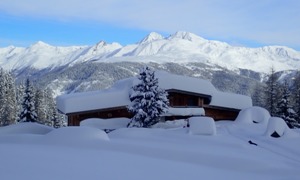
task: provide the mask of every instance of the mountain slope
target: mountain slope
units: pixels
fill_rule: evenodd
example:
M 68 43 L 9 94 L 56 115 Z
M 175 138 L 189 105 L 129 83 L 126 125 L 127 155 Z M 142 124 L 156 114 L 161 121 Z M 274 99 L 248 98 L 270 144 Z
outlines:
M 91 61 L 104 62 L 122 62 L 126 61 L 135 62 L 145 62 L 165 63 L 169 62 L 180 63 L 189 63 L 194 62 L 203 63 L 211 65 L 217 65 L 232 70 L 247 69 L 262 73 L 268 73 L 272 66 L 278 71 L 300 69 L 300 52 L 294 50 L 290 48 L 281 46 L 270 46 L 258 48 L 235 47 L 223 42 L 208 40 L 202 38 L 194 34 L 187 32 L 178 32 L 165 38 L 161 35 L 156 33 L 151 33 L 138 43 L 125 46 L 116 43 L 108 44 L 102 41 L 93 46 L 82 46 L 60 47 L 52 46 L 42 42 L 38 42 L 27 48 L 13 47 L 0 48 L 0 66 L 8 70 L 19 70 L 25 68 L 33 68 L 38 69 L 51 68 L 63 66 L 72 66 L 79 63 Z

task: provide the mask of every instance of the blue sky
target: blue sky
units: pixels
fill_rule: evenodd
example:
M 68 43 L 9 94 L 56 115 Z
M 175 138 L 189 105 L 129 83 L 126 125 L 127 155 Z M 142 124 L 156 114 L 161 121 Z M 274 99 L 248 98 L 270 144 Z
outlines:
M 52 45 L 66 46 L 71 45 L 91 45 L 103 40 L 107 42 L 118 42 L 124 45 L 137 42 L 152 31 L 157 32 L 165 36 L 175 33 L 177 31 L 188 31 L 208 39 L 224 41 L 230 44 L 238 46 L 256 47 L 267 45 L 281 45 L 288 46 L 300 51 L 300 0 L 261 0 L 257 1 L 249 0 L 159 0 L 66 0 L 0 0 L 0 47 L 4 47 L 9 45 L 20 46 L 28 46 L 33 43 L 40 40 Z

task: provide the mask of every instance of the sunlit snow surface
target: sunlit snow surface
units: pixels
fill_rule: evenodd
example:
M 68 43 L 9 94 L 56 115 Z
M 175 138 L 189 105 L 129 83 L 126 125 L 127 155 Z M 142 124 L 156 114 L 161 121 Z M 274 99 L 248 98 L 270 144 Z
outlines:
M 273 138 L 267 135 L 268 125 L 264 123 L 257 123 L 222 121 L 216 122 L 216 135 L 192 135 L 187 127 L 180 127 L 183 122 L 179 122 L 169 123 L 172 128 L 168 128 L 168 123 L 163 128 L 153 128 L 149 129 L 139 128 L 122 128 L 111 132 L 107 134 L 98 128 L 92 126 L 74 127 L 69 127 L 54 129 L 31 123 L 20 124 L 0 128 L 0 154 L 1 164 L 0 173 L 1 179 L 17 180 L 21 179 L 40 180 L 54 180 L 110 179 L 174 179 L 178 180 L 189 179 L 299 179 L 300 155 L 300 135 L 298 130 L 293 130 L 293 136 L 286 136 L 278 138 Z M 277 128 L 282 126 L 276 123 L 271 126 Z M 249 140 L 257 144 L 257 146 L 249 144 Z

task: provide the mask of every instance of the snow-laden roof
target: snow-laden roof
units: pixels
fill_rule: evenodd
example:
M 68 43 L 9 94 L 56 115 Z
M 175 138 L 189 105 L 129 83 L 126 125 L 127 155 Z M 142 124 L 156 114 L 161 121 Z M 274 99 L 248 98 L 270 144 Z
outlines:
M 247 108 L 252 106 L 252 101 L 251 97 L 243 95 L 231 93 L 217 91 L 213 94 L 212 99 L 210 105 L 213 106 L 224 107 L 228 108 L 241 109 Z
M 68 94 L 62 95 L 57 97 L 57 106 L 60 111 L 66 114 L 76 112 L 80 112 L 101 109 L 119 107 L 126 106 L 130 104 L 129 95 L 129 91 L 132 86 L 138 82 L 138 80 L 135 76 L 131 78 L 129 78 L 117 81 L 111 88 L 99 91 L 95 91 L 79 93 Z M 155 74 L 159 81 L 159 86 L 167 91 L 172 89 L 189 92 L 202 94 L 212 96 L 212 101 L 210 105 L 221 107 L 241 109 L 252 106 L 252 102 L 250 97 L 242 95 L 228 93 L 224 93 L 219 91 L 212 85 L 210 81 L 200 79 L 191 77 L 176 75 L 161 71 L 157 71 Z
M 157 71 L 155 74 L 156 76 L 159 80 L 159 86 L 164 89 L 169 90 L 169 89 L 173 89 L 190 92 L 208 95 L 213 95 L 213 93 L 217 91 L 215 87 L 212 85 L 210 81 L 197 78 L 171 74 L 164 71 Z
M 155 74 L 159 81 L 159 86 L 164 89 L 167 90 L 173 89 L 190 92 L 208 95 L 212 95 L 217 91 L 215 87 L 212 85 L 210 81 L 197 78 L 172 74 L 169 73 L 164 71 L 156 71 Z M 111 87 L 114 89 L 129 89 L 134 85 L 135 85 L 139 82 L 137 78 L 135 77 L 131 77 L 133 78 L 129 78 L 118 81 Z
M 89 92 L 77 93 L 62 95 L 57 97 L 57 106 L 60 111 L 66 114 L 68 113 L 79 112 L 101 109 L 116 107 L 123 106 L 127 106 L 130 102 L 128 93 L 128 89 L 123 89 L 117 90 L 113 89 L 106 89 L 108 90 L 98 91 L 93 91 Z

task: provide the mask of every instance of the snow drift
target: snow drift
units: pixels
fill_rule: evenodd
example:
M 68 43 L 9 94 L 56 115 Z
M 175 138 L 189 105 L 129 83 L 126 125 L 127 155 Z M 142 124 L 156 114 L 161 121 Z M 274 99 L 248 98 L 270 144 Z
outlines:
M 269 121 L 265 135 L 271 137 L 276 137 L 274 138 L 283 137 L 287 137 L 285 138 L 294 137 L 299 137 L 299 134 L 293 131 L 288 127 L 286 123 L 282 118 L 276 117 L 271 117 L 269 120 Z
M 238 115 L 238 116 L 235 121 L 238 123 L 247 123 L 249 124 L 254 123 L 258 123 L 262 124 L 267 125 L 269 120 L 270 116 L 269 112 L 265 109 L 261 107 L 254 106 L 252 107 L 246 108 L 240 111 Z
M 178 128 L 182 128 L 187 127 L 187 120 L 183 119 L 179 119 L 181 120 L 176 120 L 161 122 L 157 123 L 152 126 L 152 128 L 160 128 L 167 129 Z
M 148 179 L 231 179 L 254 179 L 259 180 L 272 179 L 276 180 L 283 179 L 298 179 L 298 168 L 300 164 L 300 151 L 299 136 L 291 138 L 272 138 L 261 135 L 266 131 L 264 123 L 238 123 L 230 121 L 214 121 L 217 134 L 216 136 L 198 135 L 189 135 L 189 128 L 174 128 L 170 129 L 148 128 L 123 128 L 115 130 L 108 134 L 97 128 L 84 126 L 78 127 L 69 127 L 52 130 L 45 134 L 44 130 L 37 134 L 22 134 L 23 130 L 17 131 L 15 126 L 0 128 L 0 157 L 2 165 L 0 169 L 1 179 L 17 180 L 24 179 L 62 180 L 69 179 L 75 180 L 90 179 L 129 179 L 133 180 Z M 214 125 L 211 119 L 203 118 L 207 120 L 194 119 L 196 124 L 192 124 L 198 131 L 201 123 L 213 133 Z M 283 132 L 289 131 L 299 135 L 298 130 L 288 129 L 282 124 L 269 126 L 270 130 L 284 128 Z M 28 126 L 27 129 L 33 129 L 37 128 L 36 124 L 26 123 L 19 126 Z M 257 146 L 248 145 L 250 138 Z M 6 130 L 11 128 L 15 130 L 14 134 Z M 17 166 L 18 172 L 14 172 Z
M 44 135 L 54 130 L 54 128 L 44 125 L 43 125 L 36 123 L 27 122 L 25 123 L 21 123 L 15 124 L 8 126 L 0 127 L 0 135 L 3 134 L 7 135 L 8 134 L 33 134 Z
M 92 127 L 104 130 L 107 129 L 109 130 L 123 128 L 127 127 L 127 126 L 130 121 L 130 119 L 126 118 L 116 118 L 106 119 L 94 118 L 91 118 L 84 120 L 80 122 L 80 126 L 85 126 Z
M 189 133 L 193 135 L 216 135 L 216 127 L 214 119 L 213 119 L 210 117 L 192 117 L 190 118 L 189 119 Z
M 61 145 L 73 145 L 84 144 L 84 145 L 97 143 L 97 142 L 102 141 L 106 141 L 110 140 L 106 133 L 102 130 L 96 128 L 90 127 L 78 127 L 72 126 L 74 127 L 64 127 L 57 129 L 56 129 L 45 135 L 44 140 L 50 143 Z

